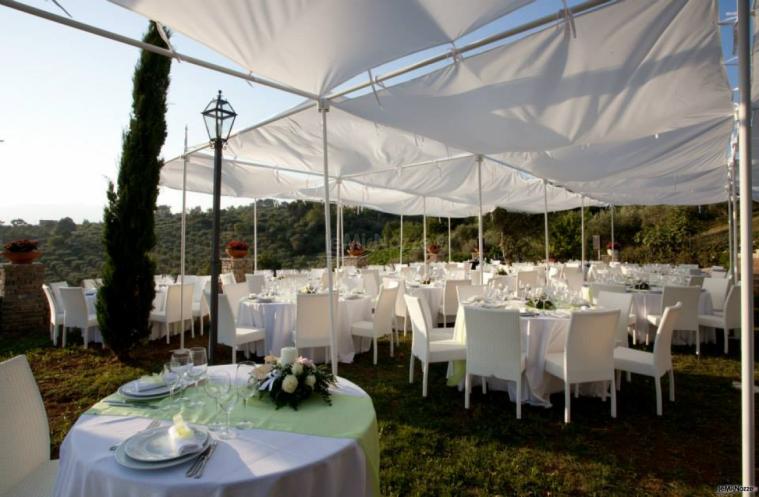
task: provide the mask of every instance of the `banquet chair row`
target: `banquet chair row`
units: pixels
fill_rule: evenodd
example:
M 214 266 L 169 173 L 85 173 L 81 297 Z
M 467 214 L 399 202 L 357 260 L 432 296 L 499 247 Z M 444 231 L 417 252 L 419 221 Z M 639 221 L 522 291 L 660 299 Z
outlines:
M 89 330 L 98 326 L 96 313 L 90 313 L 87 305 L 83 287 L 58 286 L 57 295 L 50 286 L 43 284 L 42 288 L 50 308 L 50 328 L 53 344 L 57 346 L 60 328 L 62 347 L 66 346 L 68 328 L 81 328 L 85 349 L 89 344 Z
M 160 326 L 159 337 L 166 336 L 166 343 L 170 343 L 172 330 L 178 326 L 184 331 L 186 324 L 189 320 L 192 336 L 194 336 L 193 301 L 195 290 L 193 283 L 173 284 L 167 286 L 165 302 L 162 309 L 152 309 L 149 319 L 152 325 L 157 324 Z
M 227 294 L 220 294 L 218 296 L 218 343 L 232 348 L 232 363 L 236 365 L 237 350 L 242 346 L 260 341 L 264 341 L 264 350 L 267 350 L 266 343 L 266 334 L 264 329 L 238 325 L 230 300 Z M 209 302 L 211 301 L 210 290 L 204 292 L 205 297 Z M 246 347 L 245 352 L 246 358 L 249 357 L 249 351 Z M 211 319 L 216 319 L 212 314 Z
M 394 336 L 395 332 L 393 329 L 394 309 L 398 291 L 398 287 L 390 288 L 385 288 L 384 286 L 379 289 L 379 296 L 372 321 L 360 321 L 352 323 L 351 330 L 351 335 L 356 336 L 370 338 L 372 339 L 373 356 L 373 364 L 376 365 L 378 356 L 377 345 L 378 338 L 385 336 L 390 335 L 390 357 L 394 357 L 394 342 L 398 339 Z

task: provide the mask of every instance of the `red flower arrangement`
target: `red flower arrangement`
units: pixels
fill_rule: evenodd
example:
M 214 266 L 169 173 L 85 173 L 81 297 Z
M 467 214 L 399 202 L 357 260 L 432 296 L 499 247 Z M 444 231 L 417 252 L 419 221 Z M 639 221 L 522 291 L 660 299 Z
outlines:
M 354 240 L 349 243 L 347 251 L 350 256 L 360 256 L 364 255 L 365 251 L 361 243 L 355 240 Z
M 240 240 L 233 240 L 229 242 L 228 242 L 226 246 L 227 249 L 233 250 L 244 251 L 248 251 L 249 247 L 248 243 Z
M 619 250 L 621 246 L 620 245 L 618 242 L 608 242 L 607 245 L 607 249 L 612 250 Z
M 38 248 L 38 241 L 25 239 L 21 239 L 12 241 L 4 245 L 4 249 L 8 252 L 15 253 L 25 253 L 32 252 Z

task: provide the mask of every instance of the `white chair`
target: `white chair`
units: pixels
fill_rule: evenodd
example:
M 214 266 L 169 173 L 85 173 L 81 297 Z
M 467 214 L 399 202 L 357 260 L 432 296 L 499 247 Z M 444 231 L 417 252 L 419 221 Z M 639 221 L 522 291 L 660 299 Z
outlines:
M 522 288 L 528 286 L 534 288 L 538 286 L 538 275 L 537 271 L 533 270 L 521 270 L 517 272 L 517 287 Z
M 406 293 L 406 287 L 405 280 L 401 279 L 398 279 L 396 285 L 398 290 L 397 293 L 394 314 L 395 328 L 398 329 L 399 322 L 402 322 L 403 337 L 406 337 L 407 327 L 407 318 L 408 316 L 404 297 Z M 389 288 L 387 284 L 383 283 L 383 286 Z
M 597 305 L 604 309 L 611 310 L 615 309 L 620 311 L 620 313 L 616 328 L 616 346 L 628 347 L 628 336 L 629 318 L 632 305 L 633 295 L 629 293 L 610 292 L 603 290 L 597 295 Z
M 726 278 L 719 278 L 712 277 L 704 279 L 702 286 L 708 293 L 711 299 L 713 311 L 722 311 L 724 308 L 726 299 L 730 285 L 730 280 Z
M 679 303 L 673 306 L 666 307 L 660 320 L 655 340 L 653 353 L 646 352 L 641 350 L 624 347 L 618 347 L 614 349 L 614 367 L 618 370 L 653 377 L 655 383 L 656 401 L 656 411 L 658 416 L 662 415 L 661 377 L 669 372 L 669 397 L 671 402 L 675 401 L 674 376 L 671 355 L 671 345 L 673 329 L 683 306 Z M 621 382 L 617 381 L 618 389 Z
M 84 279 L 83 278 L 82 283 L 83 288 L 88 289 L 95 289 L 99 288 L 99 286 L 96 281 L 95 279 Z
M 702 275 L 693 275 L 688 277 L 688 286 L 695 286 L 702 287 L 705 279 L 706 278 Z
M 459 305 L 464 302 L 474 297 L 484 297 L 486 288 L 484 285 L 461 285 L 456 288 L 457 292 L 457 297 Z
M 7 497 L 42 497 L 52 495 L 54 485 L 58 470 L 59 461 L 50 459 L 50 440 L 48 420 L 40 392 L 26 357 L 21 355 L 0 363 L 0 443 L 0 495 Z
M 98 327 L 97 315 L 89 312 L 84 293 L 84 289 L 80 287 L 63 287 L 59 289 L 64 313 L 64 327 L 62 341 L 62 346 L 66 348 L 66 342 L 67 330 L 70 328 L 81 328 L 85 349 L 88 345 L 90 328 Z
M 522 350 L 519 310 L 496 310 L 468 307 L 463 311 L 466 325 L 466 366 L 465 389 L 465 409 L 470 408 L 471 375 L 482 376 L 483 392 L 486 391 L 487 378 L 492 377 L 516 382 L 516 417 L 521 420 L 522 379 L 526 358 Z
M 548 353 L 545 357 L 545 371 L 550 374 L 564 381 L 565 413 L 565 423 L 571 422 L 571 385 L 588 382 L 607 381 L 611 383 L 611 417 L 616 419 L 616 396 L 614 362 L 615 334 L 620 311 L 593 310 L 572 313 L 569 330 L 566 336 L 564 352 Z
M 729 350 L 728 343 L 728 339 L 730 330 L 742 328 L 741 327 L 740 283 L 731 287 L 728 294 L 723 312 L 715 312 L 714 314 L 698 316 L 698 322 L 700 326 L 716 328 L 722 329 L 724 334 L 724 353 L 728 354 Z
M 409 383 L 413 383 L 414 377 L 414 357 L 418 358 L 422 362 L 423 382 L 423 397 L 427 396 L 429 363 L 446 362 L 466 359 L 466 345 L 452 339 L 432 340 L 429 332 L 431 328 L 431 315 L 427 303 L 416 297 L 405 295 L 404 299 L 412 325 L 412 341 L 410 357 Z
M 479 269 L 474 269 L 476 270 L 471 270 L 469 274 L 469 280 L 471 285 L 483 285 L 484 283 L 482 277 L 483 279 L 483 274 L 481 270 Z
M 589 284 L 589 294 L 591 303 L 597 304 L 597 298 L 601 292 L 618 293 L 626 293 L 625 286 L 620 284 L 612 284 L 598 283 L 594 282 Z
M 455 319 L 456 314 L 458 311 L 458 297 L 457 288 L 463 286 L 471 286 L 471 280 L 446 280 L 445 282 L 443 296 L 443 301 L 439 310 L 438 313 L 442 318 L 445 327 L 447 327 L 450 318 Z
M 42 288 L 48 303 L 49 308 L 50 326 L 50 336 L 55 347 L 57 345 L 60 329 L 64 324 L 64 313 L 62 308 L 56 301 L 51 289 L 48 285 L 43 284 Z
M 293 340 L 298 349 L 317 347 L 324 347 L 326 362 L 330 362 L 332 342 L 329 318 L 329 294 L 297 294 L 296 326 Z M 334 293 L 332 303 L 334 319 L 338 319 L 337 293 Z
M 243 345 L 260 341 L 264 341 L 264 350 L 266 350 L 266 333 L 264 329 L 249 327 L 243 327 L 237 326 L 227 295 L 223 294 L 219 294 L 218 303 L 219 314 L 218 325 L 218 343 L 232 347 L 232 363 L 236 365 L 236 359 L 238 348 Z M 210 292 L 204 294 L 210 303 Z M 245 352 L 246 358 L 249 357 L 249 352 L 246 348 Z M 213 315 L 210 319 L 214 319 Z
M 700 339 L 698 307 L 701 290 L 701 287 L 679 286 L 665 286 L 663 290 L 662 299 L 662 309 L 676 305 L 678 302 L 682 303 L 682 310 L 679 314 L 674 326 L 674 331 L 683 331 L 694 332 L 696 336 L 696 354 L 700 356 Z M 661 318 L 661 314 L 650 314 L 646 317 L 649 323 L 657 327 Z M 648 344 L 648 332 L 646 338 L 646 344 Z
M 568 287 L 571 292 L 578 292 L 582 289 L 583 283 L 583 275 L 581 267 L 564 267 L 564 277 L 566 281 Z
M 232 273 L 224 273 L 219 276 L 219 277 L 222 287 L 233 284 L 236 284 L 236 280 L 234 274 Z
M 196 317 L 199 321 L 200 331 L 200 335 L 204 336 L 204 321 L 205 317 L 210 315 L 210 312 L 208 302 L 205 297 L 205 291 L 210 292 L 210 276 L 200 276 L 195 279 L 193 286 L 193 297 L 192 310 L 193 322 Z M 194 338 L 194 329 L 192 333 Z
M 516 278 L 512 276 L 504 275 L 495 275 L 489 280 L 488 284 L 488 288 L 499 289 L 505 290 L 510 292 L 514 290 L 513 286 L 516 280 Z
M 380 287 L 379 271 L 375 270 L 368 269 L 364 269 L 361 271 L 361 275 L 365 292 L 371 297 L 376 297 L 380 291 L 379 287 Z
M 248 286 L 249 293 L 259 294 L 263 292 L 266 283 L 266 279 L 264 275 L 260 274 L 246 274 L 246 282 Z
M 242 283 L 236 283 L 224 285 L 223 292 L 228 298 L 235 321 L 238 319 L 239 307 L 240 301 L 249 295 L 249 287 L 246 281 Z
M 170 343 L 172 325 L 179 325 L 184 331 L 186 322 L 190 320 L 191 332 L 194 336 L 193 305 L 194 284 L 185 284 L 182 291 L 183 285 L 179 284 L 168 285 L 166 297 L 163 309 L 155 310 L 151 311 L 149 320 L 151 324 L 158 323 L 165 332 L 166 342 Z M 162 335 L 160 331 L 158 338 Z
M 374 317 L 372 321 L 359 321 L 352 324 L 351 329 L 351 333 L 355 336 L 372 338 L 373 342 L 373 364 L 377 365 L 377 344 L 378 338 L 386 335 L 390 335 L 390 356 L 394 357 L 394 343 L 393 330 L 394 308 L 398 290 L 398 287 L 388 288 L 381 287 L 379 291 L 379 295 L 377 305 L 375 309 Z
M 62 308 L 62 303 L 60 295 L 60 289 L 70 287 L 66 281 L 61 281 L 57 282 L 53 282 L 48 285 L 51 289 L 54 297 L 59 307 Z

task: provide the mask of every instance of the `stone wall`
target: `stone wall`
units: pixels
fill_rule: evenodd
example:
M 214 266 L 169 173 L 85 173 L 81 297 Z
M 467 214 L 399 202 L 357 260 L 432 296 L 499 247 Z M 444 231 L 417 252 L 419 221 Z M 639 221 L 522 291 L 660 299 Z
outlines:
M 0 332 L 4 333 L 13 332 L 38 332 L 47 329 L 49 321 L 49 309 L 42 288 L 44 281 L 45 265 L 37 263 L 31 264 L 0 264 Z
M 243 258 L 221 258 L 221 273 L 233 273 L 236 281 L 238 283 L 244 282 L 246 278 L 245 273 L 253 273 L 253 259 L 248 257 Z

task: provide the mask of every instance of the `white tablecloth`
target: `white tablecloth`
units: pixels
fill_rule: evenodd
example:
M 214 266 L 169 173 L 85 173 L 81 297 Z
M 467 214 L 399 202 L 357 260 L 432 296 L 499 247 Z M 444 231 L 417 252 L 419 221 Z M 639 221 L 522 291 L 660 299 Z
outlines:
M 567 333 L 569 329 L 570 319 L 566 317 L 539 316 L 520 318 L 523 351 L 526 355 L 526 367 L 522 387 L 522 401 L 534 405 L 550 407 L 550 394 L 556 392 L 563 391 L 563 382 L 545 372 L 545 354 L 552 352 L 563 352 Z M 516 386 L 513 382 L 490 378 L 488 382 L 488 389 L 501 391 L 508 390 L 511 399 L 516 400 Z M 466 330 L 463 306 L 459 306 L 454 332 L 454 339 L 466 344 Z M 463 379 L 458 388 L 463 389 Z M 480 378 L 473 378 L 477 383 Z
M 293 334 L 295 327 L 297 312 L 296 304 L 292 302 L 281 302 L 263 303 L 246 300 L 241 300 L 238 315 L 238 325 L 262 328 L 266 330 L 266 351 L 260 341 L 256 345 L 256 354 L 260 356 L 272 353 L 278 356 L 282 347 L 294 345 Z M 370 340 L 352 337 L 351 326 L 354 322 L 365 320 L 371 320 L 372 300 L 369 296 L 350 300 L 340 300 L 338 307 L 338 322 L 337 329 L 338 355 L 340 362 L 349 363 L 353 361 L 355 353 L 368 350 L 371 344 Z M 303 349 L 302 354 L 320 362 L 325 360 L 323 347 L 314 349 Z
M 215 453 L 208 463 L 201 479 L 185 477 L 189 462 L 174 468 L 151 471 L 138 471 L 119 466 L 109 448 L 147 426 L 147 418 L 82 415 L 66 437 L 61 447 L 60 467 L 53 494 L 57 497 L 208 497 L 237 497 L 288 496 L 309 497 L 336 496 L 371 496 L 373 491 L 363 451 L 356 440 L 255 429 L 238 431 L 238 439 L 220 442 Z M 358 386 L 340 377 L 337 390 L 350 395 L 367 395 Z
M 406 285 L 406 293 L 413 296 L 426 300 L 432 315 L 433 319 L 435 319 L 441 307 L 443 300 L 443 294 L 444 290 L 443 287 L 435 286 L 418 286 L 414 287 Z
M 651 333 L 648 338 L 652 340 L 656 330 L 648 325 L 647 314 L 661 314 L 662 296 L 662 292 L 641 291 L 633 292 L 633 300 L 632 313 L 636 316 L 635 332 L 638 343 L 645 341 L 646 333 Z M 672 345 L 695 345 L 695 333 L 683 331 L 674 331 L 672 339 Z M 713 310 L 711 299 L 708 292 L 702 290 L 699 300 L 698 314 L 711 314 Z M 713 328 L 702 328 L 700 336 L 702 343 L 707 342 L 712 343 L 716 340 Z

